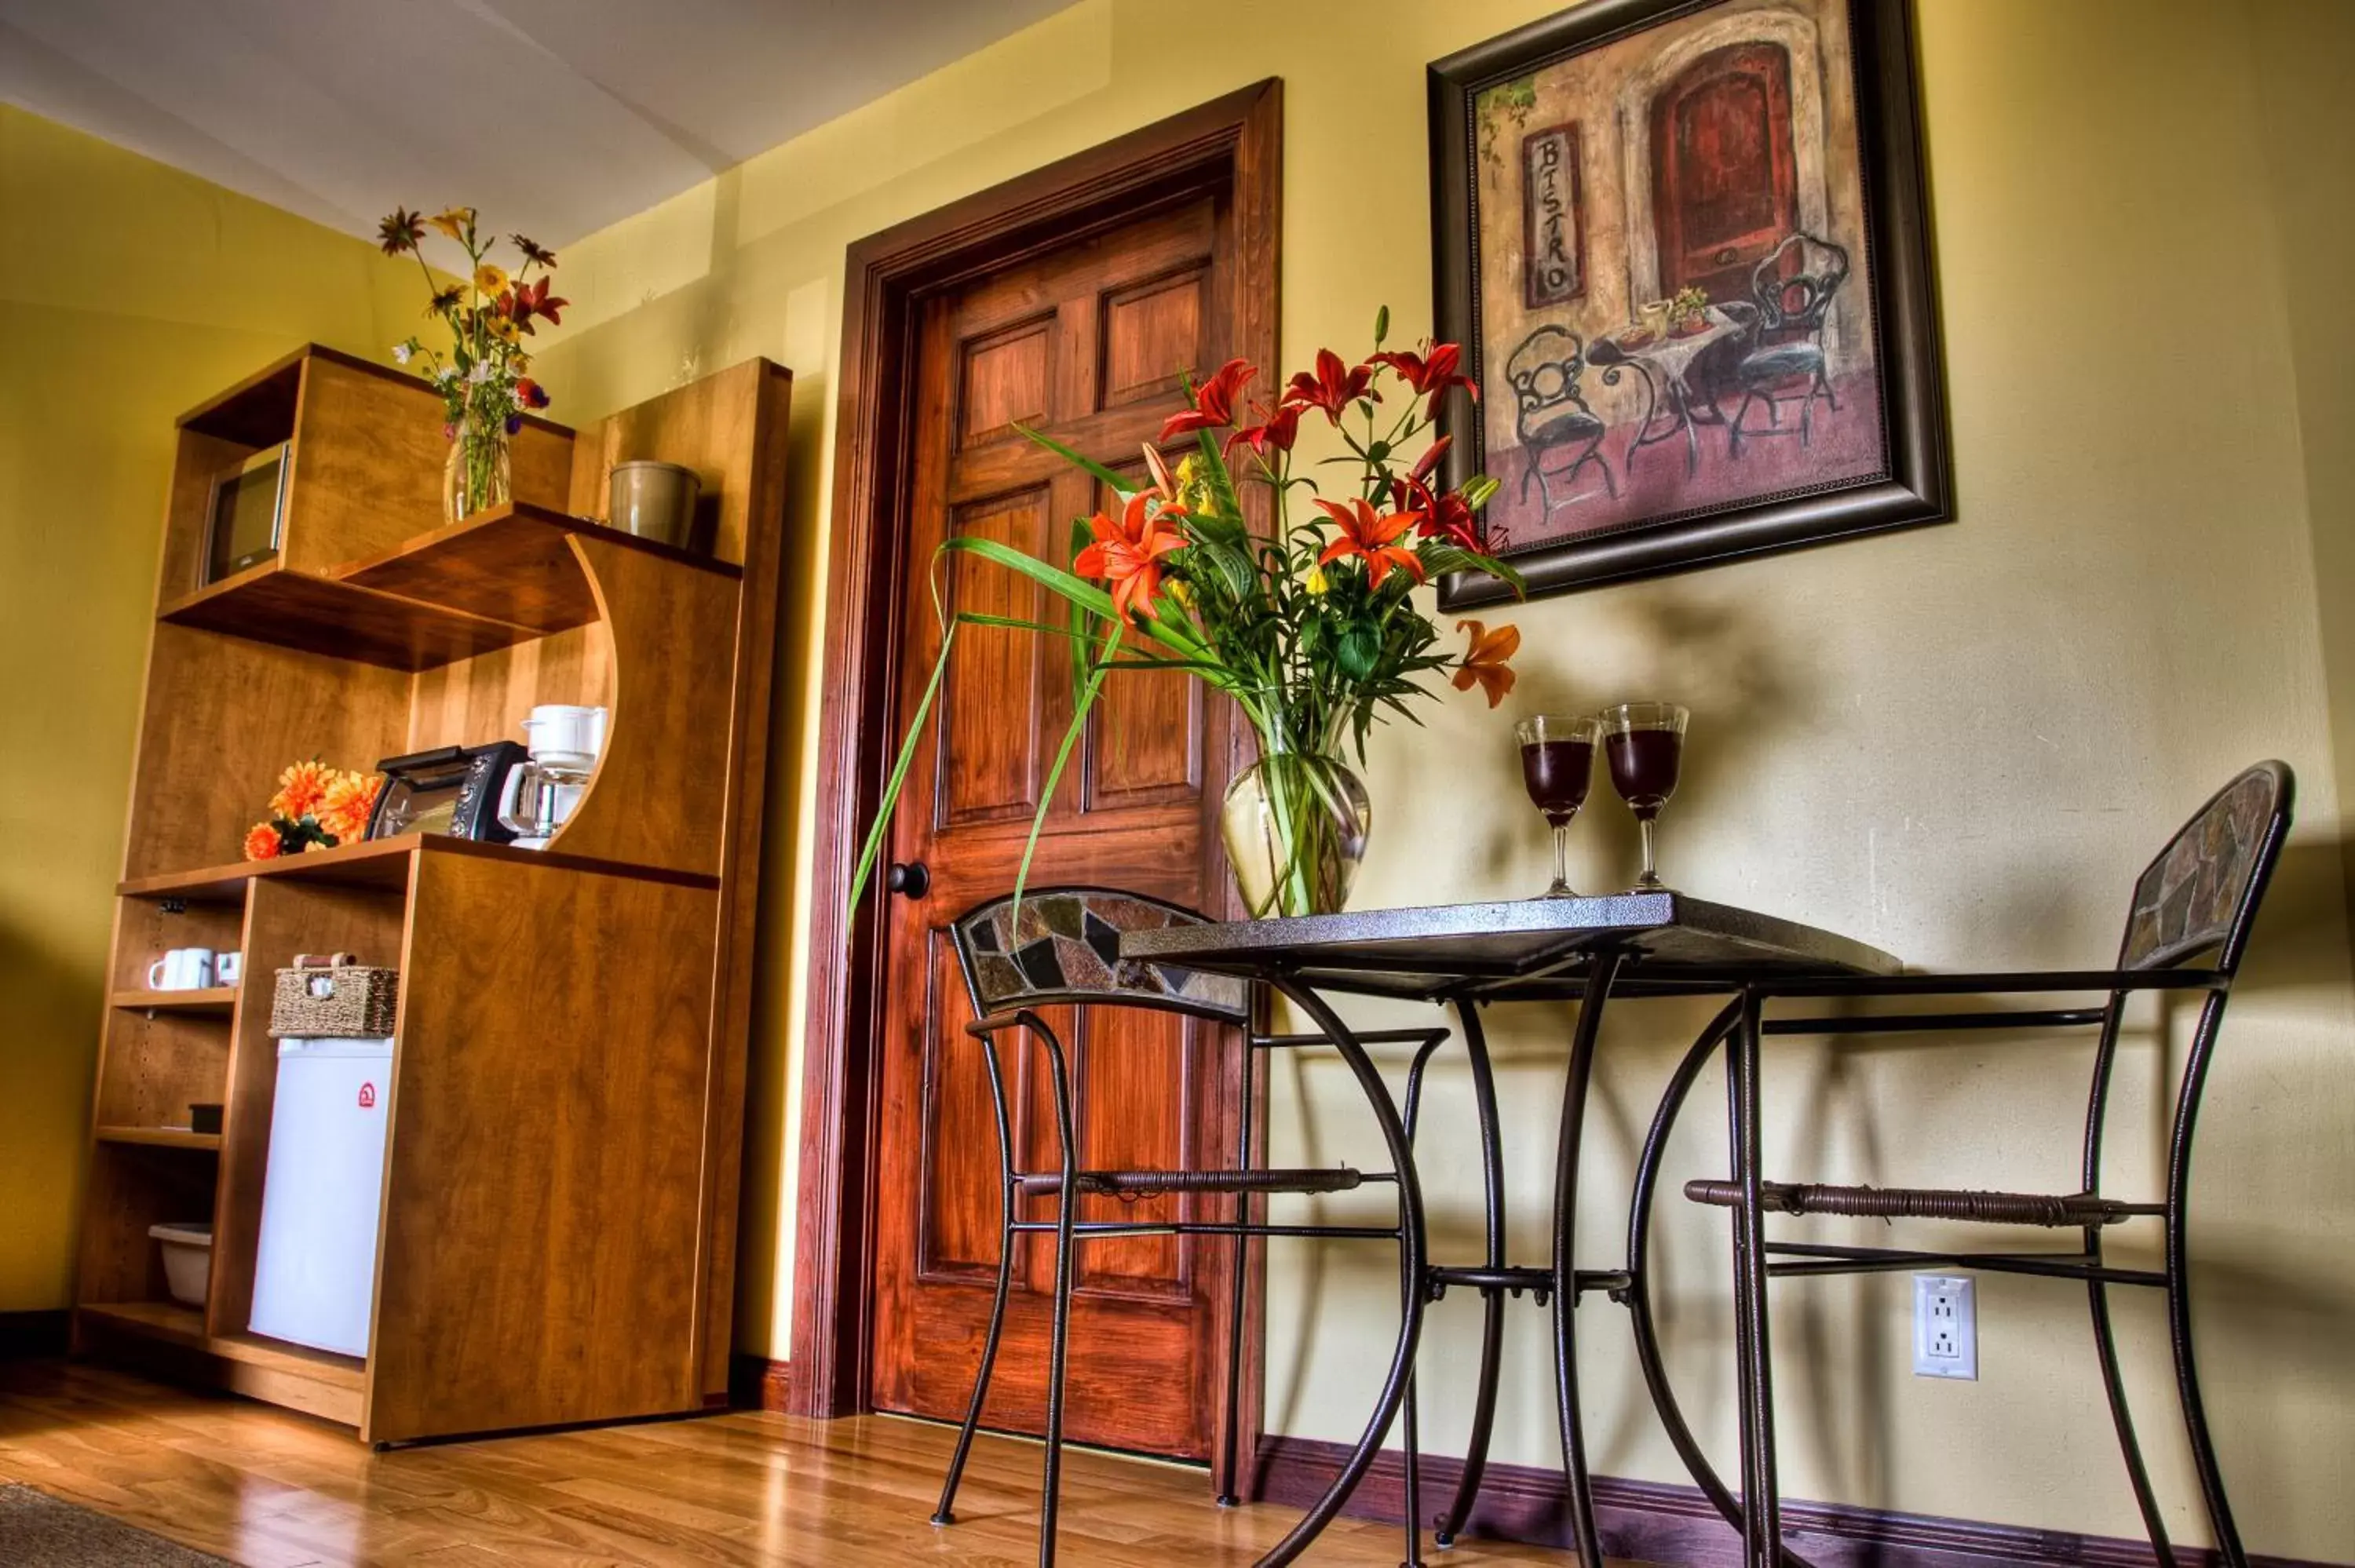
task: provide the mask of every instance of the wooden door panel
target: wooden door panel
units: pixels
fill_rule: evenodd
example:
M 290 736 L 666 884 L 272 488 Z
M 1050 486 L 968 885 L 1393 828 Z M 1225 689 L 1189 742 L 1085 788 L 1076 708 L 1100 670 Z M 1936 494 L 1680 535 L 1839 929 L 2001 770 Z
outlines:
M 1062 665 L 1041 636 L 1012 628 L 969 624 L 959 629 L 943 682 L 935 768 L 936 822 L 943 828 L 1000 821 L 1030 821 L 1038 804 L 1053 739 L 1042 734 L 1050 704 L 1046 683 Z M 949 614 L 975 613 L 1037 621 L 1050 610 L 1050 595 L 1036 583 L 976 558 L 951 556 L 943 564 Z M 1041 484 L 1026 491 L 956 507 L 950 526 L 954 536 L 986 539 L 1038 555 L 1049 554 L 1050 487 Z
M 1698 284 L 1717 301 L 1749 299 L 1751 268 L 1796 226 L 1796 182 L 1791 116 L 1789 58 L 1780 45 L 1750 42 L 1715 50 L 1691 64 L 1657 97 L 1653 109 L 1656 214 L 1665 292 Z
M 1171 397 L 1181 395 L 1185 376 L 1199 380 L 1208 372 L 1200 358 L 1209 269 L 1206 261 L 1157 279 L 1101 293 L 1099 409 L 1148 401 L 1164 408 Z
M 1110 1170 L 1178 1170 L 1193 1163 L 1188 1088 L 1193 1054 L 1188 1036 L 1199 1033 L 1177 1015 L 1099 1008 L 1089 1012 L 1078 1062 L 1082 1112 L 1079 1133 L 1083 1162 L 1088 1168 Z M 1144 1236 L 1093 1243 L 1081 1253 L 1080 1288 L 1094 1294 L 1142 1296 L 1184 1302 L 1188 1283 L 1178 1237 Z M 1088 1220 L 1175 1221 L 1183 1217 L 1178 1197 L 1166 1195 L 1136 1200 L 1095 1195 L 1082 1200 L 1079 1215 Z
M 879 1408 L 954 1419 L 962 1414 L 986 1320 L 997 1255 L 998 1149 L 981 1046 L 963 1032 L 971 1012 L 945 929 L 959 912 L 1010 889 L 1071 706 L 1069 642 L 1013 629 L 963 626 L 894 823 L 890 858 L 929 866 L 930 893 L 891 909 L 879 1121 L 873 1398 Z M 913 713 L 941 642 L 930 563 L 951 530 L 1068 561 L 1072 521 L 1110 504 L 1093 480 L 1014 429 L 1018 421 L 1124 472 L 1142 474 L 1141 449 L 1181 402 L 1184 379 L 1228 358 L 1234 330 L 1223 287 L 1234 217 L 1223 197 L 1200 196 L 1072 240 L 925 302 L 920 323 L 902 646 L 898 652 L 900 712 Z M 1156 672 L 1114 676 L 1054 795 L 1029 871 L 1029 883 L 1122 886 L 1200 908 L 1225 897 L 1211 811 L 1225 781 L 1232 715 L 1182 673 Z M 1067 1428 L 1074 1439 L 1178 1457 L 1207 1457 L 1213 1425 L 1227 1245 L 1134 1236 L 1079 1248 Z M 1046 1012 L 1071 1055 L 1080 1161 L 1092 1169 L 1181 1169 L 1213 1160 L 1233 1141 L 1233 1033 L 1171 1015 L 1099 1007 Z M 1006 1338 L 987 1419 L 1036 1431 L 1041 1423 L 1054 1245 L 1047 1234 L 1018 1237 Z M 1057 1169 L 1055 1123 L 1043 1049 L 1014 1031 L 1000 1036 L 1018 1162 L 1025 1171 Z M 951 609 L 1060 624 L 1061 602 L 1026 579 L 972 556 L 951 556 L 945 575 Z M 1198 1217 L 1188 1199 L 1082 1199 L 1088 1219 Z M 1022 1219 L 1052 1221 L 1059 1200 L 1050 1192 L 1019 1200 Z
M 958 383 L 957 445 L 961 451 L 995 441 L 1020 440 L 1016 422 L 1032 426 L 1045 419 L 1050 400 L 1049 378 L 1058 353 L 1058 315 L 1050 312 L 964 341 Z
M 964 1029 L 973 1015 L 949 933 L 939 927 L 931 932 L 931 1010 L 924 1034 L 922 1214 L 917 1273 L 923 1279 L 993 1277 L 999 1253 L 999 1175 L 995 1114 L 983 1046 Z

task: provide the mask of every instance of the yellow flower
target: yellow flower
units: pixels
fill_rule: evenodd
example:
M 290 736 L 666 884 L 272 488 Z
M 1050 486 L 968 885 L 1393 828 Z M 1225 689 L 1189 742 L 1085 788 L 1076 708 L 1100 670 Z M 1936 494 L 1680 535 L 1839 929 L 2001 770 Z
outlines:
M 514 343 L 519 341 L 519 326 L 512 318 L 502 313 L 490 316 L 490 324 L 493 334 L 504 342 Z
M 1312 567 L 1305 577 L 1304 584 L 1306 592 L 1313 597 L 1322 597 L 1328 591 L 1329 583 L 1321 564 Z
M 510 284 L 509 275 L 495 263 L 484 262 L 478 266 L 474 275 L 474 286 L 479 293 L 487 296 L 496 296 L 506 291 Z
M 454 207 L 426 219 L 428 224 L 451 239 L 464 242 L 466 230 L 472 227 L 475 219 L 475 209 L 466 207 Z
M 1189 607 L 1193 597 L 1189 586 L 1182 580 L 1172 578 L 1166 585 L 1165 591 L 1167 598 L 1181 607 Z

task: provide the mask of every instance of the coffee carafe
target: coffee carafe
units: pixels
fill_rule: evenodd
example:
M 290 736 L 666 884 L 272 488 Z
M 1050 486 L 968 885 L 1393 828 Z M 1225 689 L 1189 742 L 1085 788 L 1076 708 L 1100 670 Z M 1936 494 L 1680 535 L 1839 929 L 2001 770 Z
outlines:
M 507 772 L 496 813 L 501 823 L 516 834 L 515 848 L 543 849 L 577 808 L 590 783 L 604 737 L 607 709 L 567 705 L 541 705 L 522 724 L 529 741 L 529 760 Z

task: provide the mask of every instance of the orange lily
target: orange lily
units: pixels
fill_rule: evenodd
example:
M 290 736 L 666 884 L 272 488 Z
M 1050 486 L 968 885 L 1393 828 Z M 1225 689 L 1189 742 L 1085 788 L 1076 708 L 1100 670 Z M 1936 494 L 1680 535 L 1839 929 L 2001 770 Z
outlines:
M 1150 604 L 1160 590 L 1159 558 L 1188 545 L 1187 537 L 1171 524 L 1185 514 L 1171 505 L 1148 509 L 1149 493 L 1140 492 L 1128 500 L 1119 523 L 1101 513 L 1089 520 L 1094 541 L 1082 550 L 1072 563 L 1075 574 L 1109 582 L 1114 605 L 1124 619 L 1132 620 L 1141 611 L 1150 613 Z
M 1469 644 L 1452 682 L 1457 691 L 1470 691 L 1476 683 L 1483 689 L 1493 710 L 1512 689 L 1518 677 L 1508 662 L 1519 647 L 1520 634 L 1516 625 L 1504 625 L 1490 632 L 1480 620 L 1458 621 L 1457 629 L 1467 632 Z
M 1355 498 L 1347 505 L 1319 498 L 1314 503 L 1327 514 L 1340 528 L 1343 535 L 1327 546 L 1319 558 L 1320 567 L 1354 555 L 1366 558 L 1369 588 L 1378 588 L 1393 566 L 1408 570 L 1418 584 L 1425 576 L 1422 562 L 1411 546 L 1397 542 L 1414 521 L 1414 514 L 1401 512 L 1380 516 L 1364 498 Z

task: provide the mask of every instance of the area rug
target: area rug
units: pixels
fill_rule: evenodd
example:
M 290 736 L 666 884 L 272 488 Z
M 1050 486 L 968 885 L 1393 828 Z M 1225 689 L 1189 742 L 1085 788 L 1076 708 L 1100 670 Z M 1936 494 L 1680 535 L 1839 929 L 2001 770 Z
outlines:
M 14 1568 L 235 1568 L 223 1559 L 184 1547 L 161 1537 L 22 1485 L 0 1483 L 0 1561 Z

